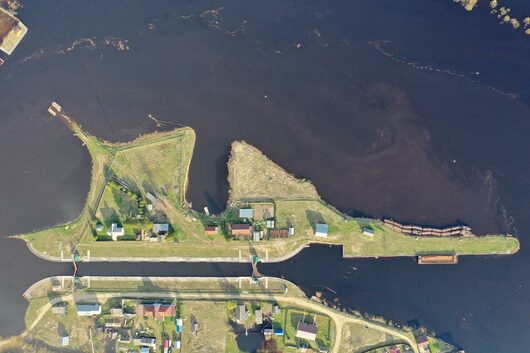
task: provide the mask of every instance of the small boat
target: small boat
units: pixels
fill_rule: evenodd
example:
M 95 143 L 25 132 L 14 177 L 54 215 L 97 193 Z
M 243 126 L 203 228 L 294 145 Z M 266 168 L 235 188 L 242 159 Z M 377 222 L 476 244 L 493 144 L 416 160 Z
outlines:
M 0 66 L 4 64 L 5 61 L 1 58 L 0 59 Z

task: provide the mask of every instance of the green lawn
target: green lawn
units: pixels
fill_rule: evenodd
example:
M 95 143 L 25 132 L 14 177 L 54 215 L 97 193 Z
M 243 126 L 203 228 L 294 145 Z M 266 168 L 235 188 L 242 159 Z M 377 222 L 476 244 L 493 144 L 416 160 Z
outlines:
M 381 221 L 373 221 L 372 226 L 375 230 L 375 236 L 372 238 L 367 237 L 358 232 L 351 235 L 342 237 L 342 241 L 344 245 L 344 252 L 345 256 L 357 257 L 376 256 L 412 256 L 424 254 L 451 253 L 462 255 L 503 254 L 511 254 L 518 250 L 519 244 L 518 240 L 512 237 L 500 235 L 495 235 L 468 237 L 415 237 L 396 232 L 383 225 Z
M 396 232 L 377 220 L 351 218 L 339 212 L 320 201 L 298 201 L 280 200 L 275 202 L 278 227 L 294 226 L 296 236 L 309 241 L 316 241 L 344 246 L 344 256 L 351 257 L 416 256 L 423 254 L 450 253 L 461 255 L 486 254 L 509 254 L 518 250 L 519 243 L 516 238 L 499 235 L 468 237 L 416 237 Z M 317 222 L 323 222 L 329 225 L 329 233 L 327 238 L 314 238 L 314 227 Z M 362 234 L 362 229 L 364 225 L 369 225 L 376 231 L 373 239 Z
M 290 291 L 290 295 L 296 296 L 296 288 L 290 287 L 286 282 L 272 278 L 268 279 L 268 288 L 265 288 L 264 279 L 258 284 L 253 283 L 249 278 L 242 278 L 240 288 L 238 278 L 221 278 L 200 280 L 198 279 L 193 281 L 186 278 L 180 279 L 176 278 L 135 280 L 135 279 L 115 281 L 116 280 L 104 280 L 100 278 L 91 278 L 89 289 L 87 280 L 83 282 L 85 292 L 149 292 L 172 291 L 180 293 L 239 293 L 243 291 L 247 293 L 257 293 L 284 294 L 287 287 Z

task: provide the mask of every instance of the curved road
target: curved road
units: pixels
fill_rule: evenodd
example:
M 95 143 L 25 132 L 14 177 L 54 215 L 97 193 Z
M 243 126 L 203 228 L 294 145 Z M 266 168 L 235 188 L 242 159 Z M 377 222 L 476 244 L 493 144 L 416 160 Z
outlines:
M 312 311 L 323 313 L 331 318 L 335 324 L 336 328 L 336 333 L 335 340 L 331 353 L 340 353 L 340 345 L 342 337 L 343 326 L 352 323 L 359 324 L 372 329 L 378 330 L 402 340 L 411 346 L 414 353 L 419 353 L 419 349 L 413 340 L 401 331 L 393 328 L 354 317 L 337 311 L 317 302 L 310 301 L 310 299 L 291 296 L 267 294 L 223 293 L 185 293 L 163 292 L 118 292 L 114 293 L 92 293 L 85 295 L 75 296 L 75 301 L 86 299 L 93 301 L 96 297 L 99 302 L 104 302 L 111 298 L 119 297 L 138 298 L 160 298 L 194 300 L 256 300 L 260 301 L 265 300 L 272 300 L 286 304 L 294 305 L 306 308 Z M 51 309 L 52 305 L 60 301 L 73 301 L 75 295 L 70 294 L 61 297 L 55 298 L 39 309 L 36 319 L 20 336 L 24 338 L 38 323 L 43 317 L 47 311 Z M 0 343 L 0 347 L 9 342 L 5 341 Z

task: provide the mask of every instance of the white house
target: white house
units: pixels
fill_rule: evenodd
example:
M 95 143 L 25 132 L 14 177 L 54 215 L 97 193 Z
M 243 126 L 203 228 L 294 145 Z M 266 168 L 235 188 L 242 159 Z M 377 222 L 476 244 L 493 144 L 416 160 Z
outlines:
M 365 226 L 367 227 L 363 227 L 362 231 L 363 235 L 370 237 L 374 237 L 374 231 L 371 227 Z
M 123 227 L 119 227 L 117 223 L 112 223 L 110 228 L 108 229 L 107 234 L 107 235 L 111 236 L 113 241 L 117 241 L 117 238 L 124 235 L 125 233 L 125 231 Z

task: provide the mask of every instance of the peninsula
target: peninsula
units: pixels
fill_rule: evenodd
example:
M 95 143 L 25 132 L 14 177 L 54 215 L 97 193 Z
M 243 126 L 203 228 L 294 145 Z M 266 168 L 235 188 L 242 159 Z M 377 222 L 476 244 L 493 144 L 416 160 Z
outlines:
M 321 299 L 318 293 L 310 299 L 291 282 L 271 277 L 252 278 L 248 277 L 175 278 L 169 277 L 90 277 L 73 282 L 71 277 L 54 277 L 41 280 L 30 287 L 24 294 L 30 303 L 25 318 L 27 328 L 21 335 L 0 343 L 0 347 L 20 348 L 24 351 L 35 350 L 45 353 L 72 350 L 83 352 L 181 352 L 236 353 L 253 351 L 275 353 L 307 352 L 412 353 L 450 353 L 463 352 L 427 333 L 425 329 L 392 324 L 382 319 L 352 311 L 340 310 Z
M 292 256 L 308 245 L 316 243 L 342 246 L 344 257 L 389 257 L 402 256 L 421 257 L 423 263 L 455 263 L 460 255 L 505 255 L 518 252 L 519 240 L 509 235 L 475 235 L 469 227 L 459 226 L 443 229 L 401 224 L 392 220 L 381 220 L 349 217 L 323 201 L 310 181 L 296 179 L 248 143 L 241 141 L 233 142 L 228 166 L 230 190 L 227 210 L 218 215 L 194 211 L 186 200 L 188 174 L 196 137 L 193 129 L 186 127 L 167 132 L 158 132 L 142 136 L 129 143 L 111 143 L 102 141 L 86 132 L 71 118 L 67 116 L 59 104 L 53 103 L 49 110 L 50 114 L 64 123 L 86 146 L 92 158 L 92 171 L 90 188 L 83 211 L 74 222 L 17 236 L 26 241 L 30 249 L 37 255 L 52 261 L 200 261 L 251 262 L 254 255 L 264 262 L 280 261 Z

